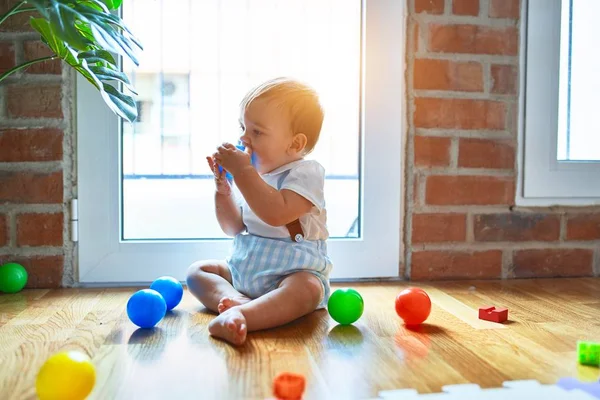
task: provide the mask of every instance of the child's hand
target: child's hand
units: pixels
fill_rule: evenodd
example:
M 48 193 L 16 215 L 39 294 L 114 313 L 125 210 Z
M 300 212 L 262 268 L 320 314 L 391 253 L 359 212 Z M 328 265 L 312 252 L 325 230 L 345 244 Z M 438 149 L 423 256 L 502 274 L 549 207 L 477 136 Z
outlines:
M 224 195 L 231 195 L 231 186 L 229 182 L 226 178 L 226 173 L 225 169 L 219 172 L 219 165 L 213 161 L 213 157 L 206 157 L 209 166 L 213 173 L 215 177 L 215 181 L 217 193 Z
M 233 176 L 246 167 L 252 167 L 251 160 L 251 151 L 249 148 L 247 153 L 240 150 L 230 143 L 225 143 L 219 147 L 216 153 L 213 154 L 213 159 Z

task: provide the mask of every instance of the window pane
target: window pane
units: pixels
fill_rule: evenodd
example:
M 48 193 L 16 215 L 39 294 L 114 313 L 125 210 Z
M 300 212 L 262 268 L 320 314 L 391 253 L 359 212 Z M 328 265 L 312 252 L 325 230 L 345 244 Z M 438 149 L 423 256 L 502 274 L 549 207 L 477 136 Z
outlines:
M 325 111 L 325 119 L 319 143 L 309 158 L 317 159 L 327 169 L 325 186 L 329 229 L 332 237 L 358 237 L 360 230 L 359 199 L 360 88 L 361 0 L 172 0 L 168 1 L 124 0 L 123 18 L 144 46 L 139 68 L 126 63 L 123 68 L 132 78 L 138 94 L 139 119 L 135 124 L 123 124 L 122 134 L 123 204 L 123 239 L 173 239 L 224 238 L 214 214 L 214 183 L 205 159 L 223 141 L 237 142 L 239 103 L 246 91 L 256 84 L 277 76 L 292 76 L 307 82 L 319 92 Z
M 565 161 L 600 161 L 600 120 L 597 116 L 598 110 L 598 95 L 600 91 L 600 53 L 594 51 L 600 43 L 597 18 L 600 12 L 600 0 L 563 0 L 562 4 L 561 33 L 559 115 L 559 127 L 557 159 Z

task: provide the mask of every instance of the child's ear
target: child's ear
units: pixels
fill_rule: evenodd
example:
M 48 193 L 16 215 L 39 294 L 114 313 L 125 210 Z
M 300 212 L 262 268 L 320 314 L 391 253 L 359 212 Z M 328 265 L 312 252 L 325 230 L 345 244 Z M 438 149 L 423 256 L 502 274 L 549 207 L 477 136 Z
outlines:
M 290 150 L 292 150 L 296 152 L 297 153 L 302 153 L 304 150 L 307 144 L 307 139 L 306 135 L 302 133 L 299 133 L 294 135 L 290 148 Z

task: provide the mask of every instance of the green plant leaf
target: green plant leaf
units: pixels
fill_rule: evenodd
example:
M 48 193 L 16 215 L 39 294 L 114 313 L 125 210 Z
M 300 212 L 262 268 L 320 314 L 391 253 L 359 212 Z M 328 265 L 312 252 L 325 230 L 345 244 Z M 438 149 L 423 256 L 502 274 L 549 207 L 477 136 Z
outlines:
M 116 70 L 116 62 L 112 54 L 105 50 L 89 50 L 91 51 L 82 52 L 78 54 L 78 58 L 82 59 L 86 59 L 87 63 L 89 64 L 102 63 L 106 63 L 111 64 Z
M 122 4 L 122 1 L 124 0 L 102 0 L 103 2 L 109 9 L 114 10 L 118 9 Z
M 99 66 L 89 66 L 89 70 L 99 79 L 103 81 L 115 80 L 121 82 L 132 92 L 137 95 L 137 93 L 132 86 L 130 81 L 126 74 L 120 71 L 114 70 L 107 68 Z
M 58 54 L 60 53 L 59 49 L 64 46 L 63 41 L 58 41 L 52 31 L 49 22 L 42 18 L 30 18 L 30 24 L 36 31 L 40 33 L 42 41 L 53 51 Z
M 128 78 L 124 72 L 112 70 L 104 67 L 98 66 L 90 66 L 90 71 L 91 71 L 102 80 L 115 80 L 120 81 L 126 84 L 131 84 Z
M 138 43 L 137 38 L 135 41 L 131 40 L 133 36 L 122 20 L 118 17 L 112 14 L 108 14 L 98 13 L 83 4 L 76 5 L 76 9 L 86 18 L 92 22 L 98 29 L 102 29 L 107 33 L 112 35 L 116 34 L 123 39 L 128 42 Z M 127 43 L 128 46 L 133 49 L 132 44 Z
M 137 66 L 139 66 L 139 61 L 134 53 L 129 40 L 114 31 L 106 31 L 98 28 L 96 24 L 92 24 L 91 27 L 95 38 L 100 45 L 102 47 L 110 49 L 124 56 L 127 56 Z
M 137 118 L 137 109 L 135 101 L 132 97 L 119 92 L 117 89 L 109 84 L 101 82 L 95 74 L 90 69 L 85 60 L 82 60 L 82 64 L 75 69 L 83 75 L 83 76 L 99 90 L 104 101 L 113 112 L 122 118 L 126 119 L 130 122 L 134 122 Z
M 125 36 L 130 40 L 141 50 L 143 50 L 143 46 L 139 40 L 132 34 L 129 33 L 127 29 L 123 33 L 124 37 Z
M 107 10 L 104 0 L 28 0 L 39 10 L 43 11 L 53 27 L 55 34 L 73 48 L 79 51 L 84 51 L 95 45 L 129 58 L 137 65 L 139 65 L 134 48 L 143 49 L 141 43 L 131 32 L 121 18 Z M 112 0 L 114 6 L 123 2 Z
M 95 76 L 82 66 L 80 65 L 73 68 L 83 76 L 93 85 L 100 91 L 102 91 L 102 84 L 95 77 Z
M 48 8 L 48 5 L 47 0 L 28 0 L 29 5 L 30 4 L 37 9 L 37 10 L 44 18 L 49 19 L 50 15 Z
M 104 84 L 103 98 L 106 94 L 110 101 L 107 103 L 111 109 L 123 118 L 127 119 L 130 122 L 134 122 L 137 118 L 137 110 L 136 103 L 133 98 L 124 94 L 119 92 L 116 88 L 108 84 Z
M 92 7 L 104 13 L 110 13 L 109 8 L 103 1 L 95 0 L 77 0 L 76 3 L 85 3 L 91 7 Z
M 49 20 L 55 33 L 72 47 L 80 51 L 85 50 L 89 42 L 80 34 L 75 26 L 78 19 L 87 22 L 84 17 L 68 5 L 54 0 L 50 0 L 50 16 Z
M 88 13 L 84 5 L 76 6 L 81 13 L 86 16 L 92 16 L 100 20 L 104 24 L 111 24 L 117 26 L 128 33 L 132 34 L 122 19 L 116 15 L 109 13 Z
M 31 18 L 30 23 L 33 28 L 41 34 L 43 40 L 56 55 L 71 65 L 77 65 L 78 62 L 73 54 L 68 48 L 63 41 L 62 41 L 56 36 L 50 23 L 46 20 L 42 18 Z
M 91 18 L 98 21 L 98 25 L 106 25 L 108 26 L 113 25 L 120 28 L 124 32 L 119 32 L 125 36 L 134 43 L 143 51 L 143 47 L 141 43 L 133 34 L 129 29 L 121 18 L 116 15 L 109 13 L 90 13 L 88 9 L 83 5 L 75 7 L 87 18 Z
M 132 122 L 137 118 L 137 108 L 133 97 L 122 92 L 120 88 L 125 88 L 137 95 L 134 90 L 127 75 L 119 69 L 113 53 L 130 58 L 135 64 L 139 65 L 134 49 L 142 49 L 141 44 L 118 16 L 110 13 L 109 9 L 116 9 L 121 6 L 123 0 L 26 0 L 40 12 L 42 18 L 31 18 L 31 26 L 40 33 L 42 41 L 59 57 L 64 60 L 98 89 L 104 101 L 111 110 L 120 117 Z M 109 81 L 118 82 L 114 87 Z
M 75 23 L 75 27 L 80 35 L 84 37 L 91 44 L 95 42 L 95 39 L 91 31 L 89 24 L 82 21 L 76 21 Z

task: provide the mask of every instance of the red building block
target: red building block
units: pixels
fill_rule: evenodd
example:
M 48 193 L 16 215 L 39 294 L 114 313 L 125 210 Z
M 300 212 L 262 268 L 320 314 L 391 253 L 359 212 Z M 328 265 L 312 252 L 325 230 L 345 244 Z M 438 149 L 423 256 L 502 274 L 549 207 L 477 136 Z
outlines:
M 286 372 L 282 372 L 274 379 L 273 388 L 274 396 L 279 400 L 301 400 L 305 389 L 306 383 L 305 377 L 300 374 Z
M 500 323 L 506 321 L 508 318 L 508 309 L 504 308 L 497 308 L 494 306 L 485 306 L 479 308 L 479 319 Z

